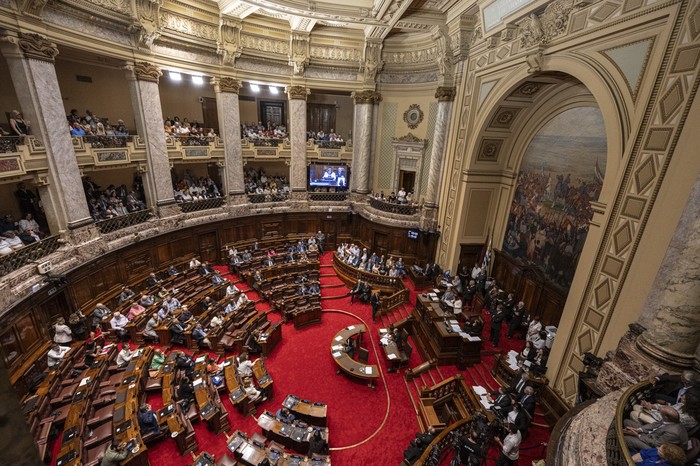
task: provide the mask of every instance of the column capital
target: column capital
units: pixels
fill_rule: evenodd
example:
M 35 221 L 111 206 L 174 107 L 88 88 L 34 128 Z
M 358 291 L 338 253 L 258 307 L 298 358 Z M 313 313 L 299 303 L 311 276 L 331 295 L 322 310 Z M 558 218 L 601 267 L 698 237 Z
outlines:
M 159 67 L 154 64 L 145 61 L 143 62 L 136 62 L 125 67 L 126 70 L 131 73 L 131 77 L 139 81 L 146 81 L 158 83 L 159 79 L 162 75 L 162 72 Z
M 379 92 L 370 90 L 362 91 L 353 92 L 351 95 L 355 104 L 374 104 L 378 103 L 382 101 L 382 97 Z
M 437 98 L 439 102 L 450 102 L 454 100 L 456 93 L 455 87 L 449 87 L 441 86 L 436 89 L 435 98 Z
M 242 85 L 240 81 L 232 77 L 228 77 L 216 77 L 212 78 L 211 83 L 214 87 L 216 92 L 224 92 L 238 94 Z
M 285 91 L 288 95 L 289 100 L 306 100 L 308 95 L 310 94 L 310 89 L 303 86 L 298 86 L 290 86 L 286 87 Z
M 16 42 L 22 52 L 27 59 L 33 59 L 47 62 L 54 63 L 55 57 L 59 52 L 56 44 L 50 41 L 45 37 L 38 34 L 21 34 L 16 40 Z M 14 42 L 15 38 L 8 38 L 8 41 Z

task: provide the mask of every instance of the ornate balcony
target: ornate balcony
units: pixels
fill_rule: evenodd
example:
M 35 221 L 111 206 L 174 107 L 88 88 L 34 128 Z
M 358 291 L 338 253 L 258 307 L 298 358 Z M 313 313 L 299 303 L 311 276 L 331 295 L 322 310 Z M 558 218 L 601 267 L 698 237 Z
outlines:
M 606 450 L 607 464 L 614 466 L 625 466 L 633 463 L 630 453 L 625 442 L 623 430 L 623 420 L 628 418 L 635 404 L 639 404 L 650 396 L 650 391 L 651 385 L 645 381 L 632 386 L 625 391 L 618 401 L 615 415 L 606 436 Z
M 15 136 L 2 136 L 0 139 L 0 153 L 8 153 L 17 152 L 17 145 L 22 143 L 22 138 Z
M 345 201 L 349 198 L 349 194 L 346 190 L 342 192 L 309 192 L 308 195 L 310 201 L 331 202 L 341 202 Z
M 18 269 L 34 261 L 36 261 L 56 251 L 60 245 L 58 241 L 59 235 L 47 237 L 38 242 L 27 245 L 7 255 L 0 256 L 0 276 L 5 275 Z
M 178 204 L 184 213 L 193 212 L 210 209 L 219 208 L 223 206 L 226 200 L 222 197 L 218 197 L 216 198 L 207 199 L 196 201 L 186 202 Z
M 402 204 L 389 202 L 369 196 L 369 202 L 370 206 L 378 210 L 389 213 L 411 216 L 416 214 L 419 210 L 420 206 L 413 204 Z
M 149 209 L 148 209 L 129 214 L 95 222 L 96 228 L 103 234 L 111 232 L 147 221 L 149 218 L 153 217 L 153 212 Z
M 265 194 L 248 194 L 248 201 L 253 204 L 273 202 L 281 202 L 285 201 L 289 199 L 289 193 L 267 193 Z

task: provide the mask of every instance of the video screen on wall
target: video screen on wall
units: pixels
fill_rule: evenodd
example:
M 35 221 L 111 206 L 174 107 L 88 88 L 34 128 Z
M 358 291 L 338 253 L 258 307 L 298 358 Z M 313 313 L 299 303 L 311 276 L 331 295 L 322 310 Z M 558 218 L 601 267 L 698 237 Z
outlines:
M 342 164 L 311 163 L 309 166 L 308 178 L 310 187 L 332 187 L 338 190 L 346 190 L 349 184 L 349 170 L 347 166 Z

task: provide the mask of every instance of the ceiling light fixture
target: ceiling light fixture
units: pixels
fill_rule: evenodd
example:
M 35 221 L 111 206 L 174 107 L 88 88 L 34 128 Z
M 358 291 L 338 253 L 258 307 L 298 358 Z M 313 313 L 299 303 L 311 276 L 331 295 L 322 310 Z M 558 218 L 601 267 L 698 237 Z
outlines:
M 192 82 L 197 85 L 202 85 L 204 84 L 204 80 L 203 76 L 192 76 Z
M 178 72 L 170 71 L 169 74 L 170 79 L 174 81 L 181 81 L 182 79 L 182 75 Z
M 260 90 L 260 89 L 259 85 L 250 83 L 250 87 L 253 92 L 259 92 Z
M 279 93 L 279 91 L 277 87 L 273 86 L 269 86 L 269 90 L 271 94 L 275 94 L 275 95 Z

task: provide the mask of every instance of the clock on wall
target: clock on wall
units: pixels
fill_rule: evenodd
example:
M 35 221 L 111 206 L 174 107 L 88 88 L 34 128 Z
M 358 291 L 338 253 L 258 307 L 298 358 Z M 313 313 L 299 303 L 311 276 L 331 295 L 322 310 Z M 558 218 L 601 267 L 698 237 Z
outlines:
M 403 113 L 403 119 L 407 124 L 410 129 L 416 129 L 423 120 L 424 114 L 419 105 L 417 104 L 411 104 L 408 109 Z

